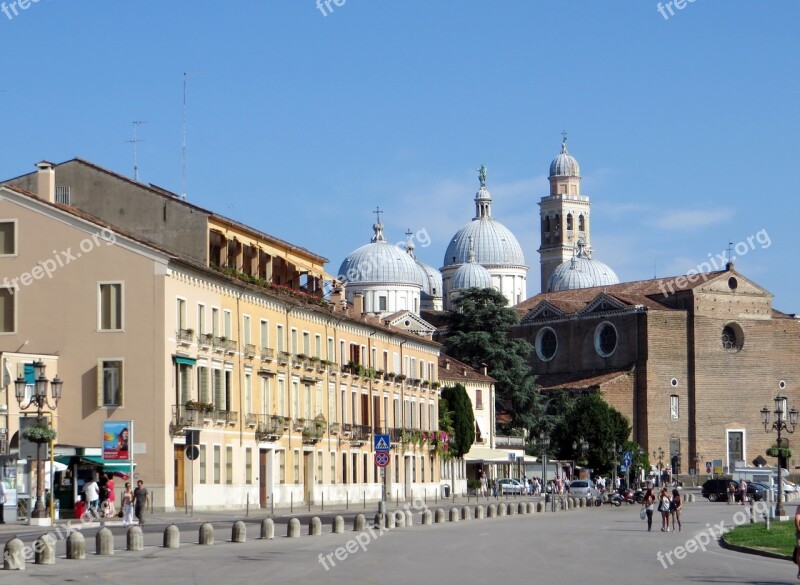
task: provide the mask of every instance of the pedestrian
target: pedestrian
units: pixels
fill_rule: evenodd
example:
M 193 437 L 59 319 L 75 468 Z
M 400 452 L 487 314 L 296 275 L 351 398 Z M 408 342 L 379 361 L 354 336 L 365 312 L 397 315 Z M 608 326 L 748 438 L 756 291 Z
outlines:
M 141 526 L 145 524 L 144 517 L 144 512 L 151 508 L 149 497 L 149 491 L 145 488 L 142 480 L 137 480 L 137 488 L 133 490 L 134 512 Z
M 747 499 L 748 499 L 747 488 L 748 486 L 746 481 L 742 480 L 740 483 L 740 493 L 741 501 L 742 505 L 746 505 Z
M 669 532 L 670 504 L 670 499 L 668 491 L 666 487 L 663 487 L 660 493 L 659 498 L 658 512 L 661 512 L 662 522 L 662 527 L 660 531 Z
M 480 480 L 481 484 L 481 492 L 483 497 L 487 497 L 488 493 L 488 487 L 487 478 L 485 472 L 482 471 Z
M 678 489 L 672 489 L 672 498 L 670 504 L 670 511 L 672 519 L 672 530 L 675 531 L 675 525 L 677 520 L 678 531 L 681 531 L 682 526 L 681 521 L 682 499 Z
M 643 508 L 645 509 L 647 521 L 648 531 L 651 531 L 652 525 L 652 521 L 654 509 L 655 497 L 653 493 L 652 488 L 648 486 L 647 490 L 644 496 L 643 503 Z
M 124 490 L 121 499 L 121 504 L 123 511 L 123 526 L 128 526 L 132 525 L 134 513 L 133 498 L 134 498 L 130 483 L 126 481 Z
M 730 505 L 735 504 L 735 500 L 736 488 L 735 484 L 731 481 L 729 481 L 728 486 L 727 493 L 728 499 L 727 504 Z
M 93 479 L 85 484 L 83 490 L 90 510 L 98 510 L 100 499 L 100 489 L 97 482 Z
M 0 524 L 5 524 L 4 515 L 4 510 L 5 504 L 7 500 L 6 490 L 4 480 L 0 477 Z

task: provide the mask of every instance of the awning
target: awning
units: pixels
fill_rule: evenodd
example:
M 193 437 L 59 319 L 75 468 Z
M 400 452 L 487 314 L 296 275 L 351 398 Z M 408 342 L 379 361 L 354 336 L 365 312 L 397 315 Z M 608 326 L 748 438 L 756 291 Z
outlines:
M 483 417 L 475 417 L 476 429 L 476 434 L 480 435 L 485 441 L 488 437 L 484 429 L 485 426 L 483 422 Z
M 180 356 L 173 356 L 174 362 L 177 364 L 195 366 L 197 361 L 197 359 Z
M 510 450 L 494 449 L 486 447 L 473 446 L 468 453 L 463 456 L 466 463 L 516 463 L 516 459 L 523 457 L 525 451 L 521 450 Z M 514 461 L 509 460 L 509 453 L 514 453 L 516 458 Z
M 130 471 L 131 467 L 131 463 L 122 461 L 111 461 L 105 460 L 101 457 L 89 456 L 84 455 L 80 457 L 81 463 L 88 463 L 94 465 L 101 466 L 105 469 L 111 471 Z M 67 456 L 63 456 L 61 457 L 56 457 L 55 460 L 60 463 L 69 464 L 72 458 Z

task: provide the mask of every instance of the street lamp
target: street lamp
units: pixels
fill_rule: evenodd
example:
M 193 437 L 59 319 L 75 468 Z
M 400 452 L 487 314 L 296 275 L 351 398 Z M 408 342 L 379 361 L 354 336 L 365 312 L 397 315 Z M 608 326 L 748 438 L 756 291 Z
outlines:
M 621 448 L 617 446 L 615 441 L 612 446 L 608 449 L 613 458 L 613 462 L 612 485 L 611 483 L 612 490 L 616 489 L 617 469 L 617 462 L 618 458 L 621 454 Z
M 696 481 L 699 474 L 699 467 L 700 463 L 703 459 L 701 453 L 696 453 L 693 459 L 694 461 L 694 468 L 693 487 L 696 487 Z
M 15 394 L 20 410 L 26 410 L 35 405 L 37 412 L 37 427 L 45 427 L 44 423 L 43 410 L 45 406 L 51 411 L 55 410 L 62 395 L 63 381 L 57 376 L 50 382 L 45 375 L 46 366 L 40 359 L 33 363 L 34 371 L 34 392 L 27 404 L 23 405 L 27 386 L 27 380 L 20 375 L 15 382 Z M 44 503 L 44 484 L 42 470 L 42 458 L 41 449 L 43 441 L 37 441 L 37 479 L 36 502 L 31 517 L 37 520 L 37 525 L 45 525 L 44 519 L 48 518 Z M 49 402 L 47 394 L 48 386 L 50 387 L 53 404 Z
M 657 451 L 655 449 L 653 452 L 653 459 L 658 458 L 658 463 L 657 467 L 658 471 L 657 486 L 660 487 L 662 483 L 662 476 L 663 460 L 664 452 L 663 448 L 659 447 Z
M 541 449 L 542 453 L 542 484 L 541 488 L 546 493 L 546 489 L 547 481 L 546 477 L 547 455 L 548 448 L 550 444 L 550 440 L 548 435 L 542 430 L 539 435 L 538 445 Z
M 778 464 L 778 498 L 775 509 L 775 515 L 779 518 L 785 515 L 784 512 L 783 502 L 784 498 L 782 480 L 782 458 L 781 454 L 782 436 L 782 431 L 789 433 L 794 433 L 798 420 L 798 412 L 796 408 L 792 407 L 789 411 L 789 420 L 787 426 L 786 413 L 786 397 L 779 394 L 774 398 L 775 410 L 773 411 L 774 417 L 774 421 L 770 422 L 770 410 L 765 406 L 761 409 L 762 421 L 766 432 L 773 430 L 777 430 Z

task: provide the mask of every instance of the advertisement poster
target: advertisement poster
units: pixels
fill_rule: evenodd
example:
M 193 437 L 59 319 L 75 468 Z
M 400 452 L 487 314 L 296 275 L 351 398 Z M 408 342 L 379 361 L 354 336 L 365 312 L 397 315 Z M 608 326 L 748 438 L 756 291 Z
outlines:
M 105 421 L 102 423 L 103 439 L 103 459 L 117 461 L 130 461 L 130 456 L 129 445 L 132 445 L 132 429 L 131 421 Z

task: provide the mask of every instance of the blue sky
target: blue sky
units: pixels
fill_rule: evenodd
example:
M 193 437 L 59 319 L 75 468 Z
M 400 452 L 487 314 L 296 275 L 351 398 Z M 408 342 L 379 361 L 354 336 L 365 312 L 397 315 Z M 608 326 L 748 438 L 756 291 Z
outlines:
M 41 158 L 59 162 L 78 156 L 132 176 L 132 120 L 148 121 L 139 130 L 139 179 L 181 192 L 182 73 L 189 72 L 188 199 L 327 256 L 334 274 L 348 252 L 369 241 L 376 206 L 383 208 L 388 239 L 400 241 L 406 229 L 430 235 L 429 246 L 417 245 L 418 257 L 438 267 L 453 233 L 473 217 L 478 165 L 487 165 L 495 215 L 518 236 L 530 267 L 528 296 L 538 293 L 538 199 L 547 193 L 546 173 L 566 128 L 571 152 L 581 163 L 584 193 L 592 198 L 592 238 L 596 257 L 611 265 L 623 281 L 684 273 L 733 244 L 744 242 L 735 266 L 774 294 L 776 309 L 800 313 L 800 272 L 790 266 L 798 215 L 797 160 L 800 153 L 799 3 L 795 0 L 694 0 L 665 20 L 654 1 L 426 0 L 347 0 L 324 17 L 313 0 L 90 2 L 86 0 L 40 0 L 9 18 L 0 11 L 0 121 L 0 177 L 27 173 Z

